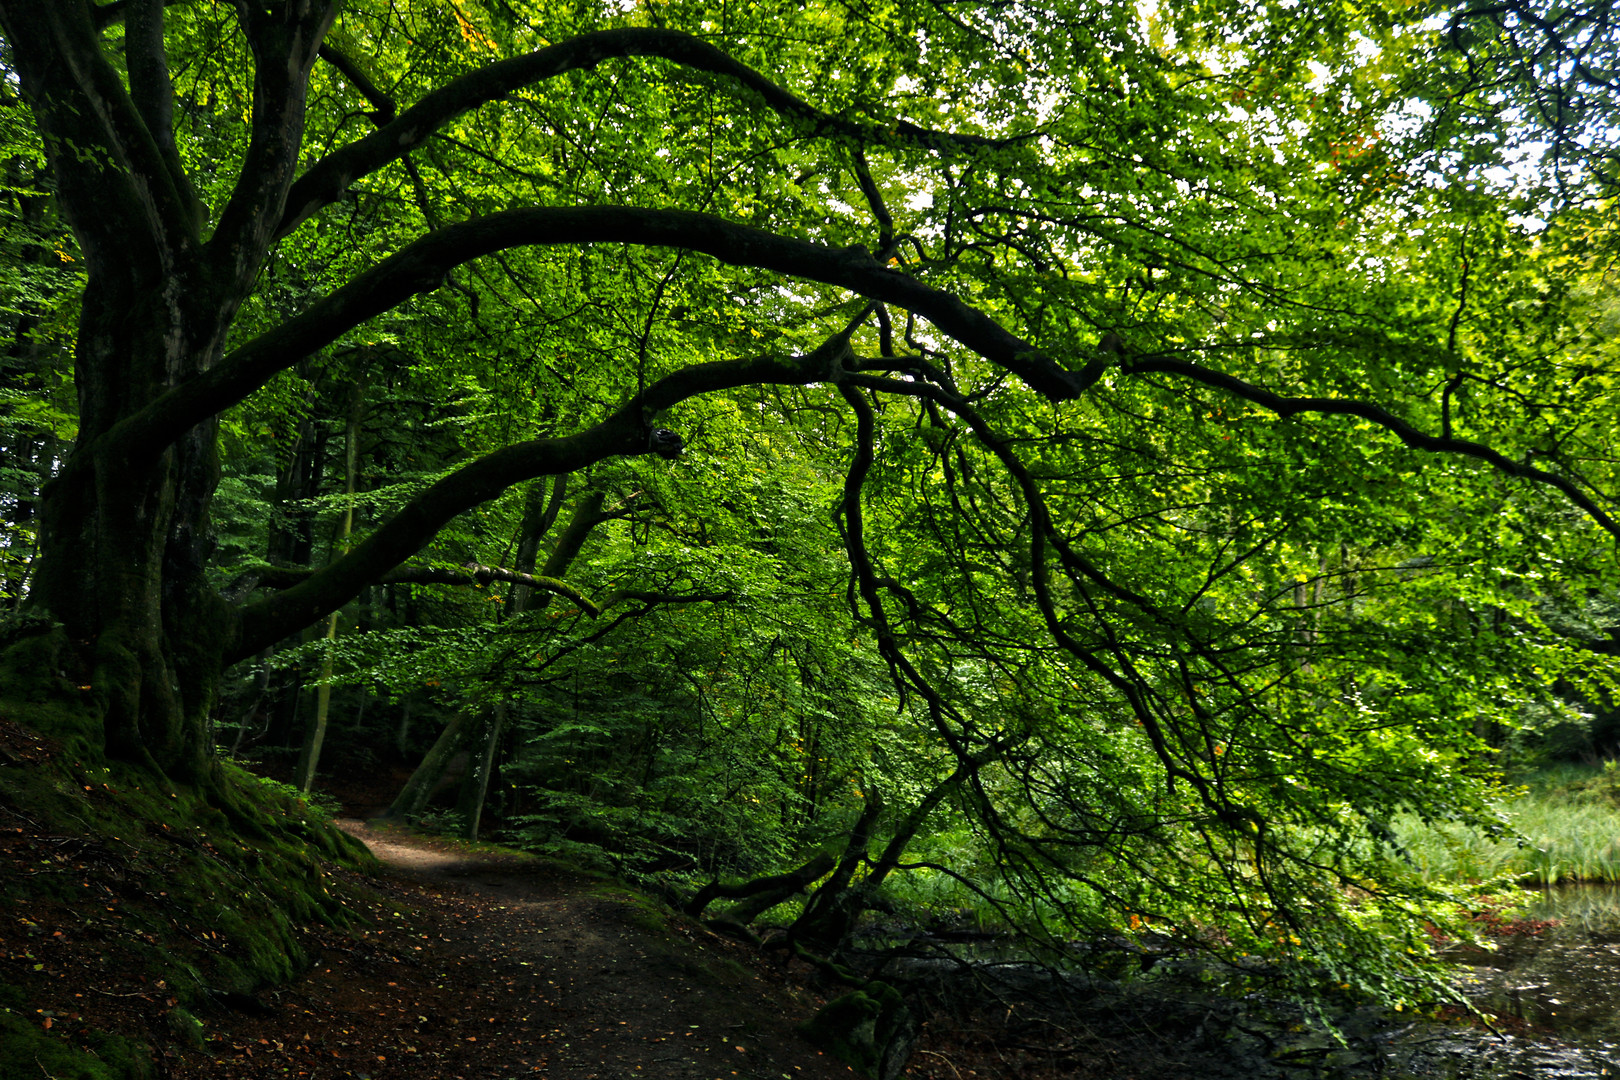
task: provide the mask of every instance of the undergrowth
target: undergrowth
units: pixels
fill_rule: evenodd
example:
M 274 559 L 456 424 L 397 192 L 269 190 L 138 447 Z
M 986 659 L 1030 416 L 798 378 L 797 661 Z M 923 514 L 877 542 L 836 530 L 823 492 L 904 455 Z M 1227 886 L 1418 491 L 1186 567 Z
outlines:
M 1502 798 L 1500 807 L 1508 817 L 1508 830 L 1496 839 L 1462 827 L 1440 823 L 1425 825 L 1413 815 L 1396 822 L 1395 833 L 1406 857 L 1425 880 L 1433 882 L 1483 881 L 1507 876 L 1534 885 L 1581 882 L 1620 882 L 1620 763 L 1610 762 L 1598 766 L 1560 765 L 1525 776 L 1522 786 Z

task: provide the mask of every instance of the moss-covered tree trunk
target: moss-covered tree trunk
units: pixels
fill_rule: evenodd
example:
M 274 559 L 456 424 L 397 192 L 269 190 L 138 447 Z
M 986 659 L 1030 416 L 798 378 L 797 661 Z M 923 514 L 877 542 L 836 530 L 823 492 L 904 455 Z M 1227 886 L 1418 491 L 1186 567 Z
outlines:
M 75 672 L 103 720 L 106 751 L 190 782 L 206 777 L 211 739 L 209 724 L 225 656 L 234 643 L 235 621 L 203 575 L 210 551 L 209 507 L 218 481 L 215 420 L 206 419 L 177 434 L 152 429 L 152 405 L 220 360 L 231 321 L 257 277 L 297 161 L 307 75 L 336 4 L 304 2 L 250 18 L 249 43 L 260 62 L 254 88 L 254 134 L 236 196 L 220 210 L 212 238 L 200 239 L 207 213 L 192 190 L 175 148 L 161 0 L 134 0 L 116 13 L 126 19 L 121 73 L 102 46 L 106 12 L 59 0 L 5 0 L 0 20 L 23 92 L 45 143 L 61 208 L 77 239 L 86 276 L 73 363 L 80 408 L 79 443 L 42 501 L 40 551 L 28 605 L 62 625 L 60 670 Z

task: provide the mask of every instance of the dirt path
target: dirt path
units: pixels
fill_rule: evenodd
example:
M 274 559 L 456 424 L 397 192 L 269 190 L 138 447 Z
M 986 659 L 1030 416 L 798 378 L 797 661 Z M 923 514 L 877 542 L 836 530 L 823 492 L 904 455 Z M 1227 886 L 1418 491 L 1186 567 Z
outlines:
M 261 1077 L 358 1078 L 365 1080 L 511 1080 L 529 1075 L 570 1080 L 628 1080 L 645 1077 L 702 1080 L 848 1080 L 852 1072 L 798 1040 L 792 1028 L 818 1006 L 816 999 L 742 949 L 623 890 L 516 857 L 467 856 L 450 845 L 349 821 L 342 827 L 368 844 L 390 871 L 368 882 L 378 893 L 375 930 L 345 935 L 316 930 L 318 961 L 309 978 L 271 996 L 263 1017 L 235 1016 L 209 1024 L 211 1055 L 184 1075 L 248 1080 Z

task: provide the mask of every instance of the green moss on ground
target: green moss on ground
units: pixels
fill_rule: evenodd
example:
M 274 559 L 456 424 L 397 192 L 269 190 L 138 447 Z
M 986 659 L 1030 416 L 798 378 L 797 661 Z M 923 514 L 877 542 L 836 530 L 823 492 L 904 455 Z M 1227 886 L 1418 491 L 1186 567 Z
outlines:
M 132 1040 L 103 1032 L 89 1031 L 72 1040 L 52 1036 L 39 1017 L 28 1017 L 0 1007 L 0 1077 L 46 1076 L 56 1080 L 149 1080 L 154 1074 L 151 1052 L 146 1046 Z
M 44 739 L 16 718 L 40 709 L 73 711 L 59 699 L 21 704 L 0 695 L 0 904 L 18 916 L 0 925 L 0 1031 L 0 1077 L 39 1075 L 88 1078 L 145 1076 L 152 1052 L 140 1046 L 151 1030 L 180 1045 L 195 1045 L 203 1017 L 221 1001 L 295 979 L 310 965 L 299 936 L 307 925 L 353 926 L 350 900 L 322 872 L 327 861 L 358 868 L 373 864 L 368 852 L 307 802 L 239 770 L 222 768 L 205 790 L 173 788 L 164 779 L 96 757 L 89 738 Z M 48 1014 L 80 1008 L 71 990 L 102 989 L 108 1002 L 151 998 L 145 1015 L 113 1016 L 105 1022 L 120 1035 L 96 1035 L 86 1023 L 42 1025 Z M 151 1009 L 164 1009 L 162 1024 L 150 1029 Z M 77 730 L 52 715 L 51 730 Z
M 74 661 L 62 628 L 33 616 L 12 613 L 0 618 L 0 712 L 5 718 L 36 731 L 51 731 L 65 755 L 79 760 L 94 756 L 102 734 L 101 718 L 90 707 L 88 690 L 69 668 Z
M 103 892 L 149 932 L 166 938 L 171 930 L 192 935 L 197 961 L 175 972 L 180 989 L 195 981 L 233 992 L 250 992 L 259 985 L 285 981 L 307 963 L 294 938 L 297 925 L 310 922 L 345 923 L 348 917 L 342 898 L 330 892 L 320 869 L 323 859 L 359 865 L 365 858 L 349 839 L 290 800 L 238 788 L 234 814 L 253 813 L 264 838 L 245 841 L 224 814 L 200 794 L 165 792 L 148 778 L 129 769 L 52 760 L 47 768 L 0 771 L 0 813 L 33 822 L 56 839 L 63 856 L 46 872 L 13 878 L 0 886 L 0 899 L 20 904 L 41 898 L 72 904 Z M 98 890 L 87 878 L 116 877 Z
M 899 992 L 889 984 L 872 979 L 861 987 L 829 1002 L 813 1017 L 800 1026 L 801 1033 L 811 1042 L 868 1077 L 877 1077 L 891 1041 L 901 1034 L 906 1022 L 906 1008 Z

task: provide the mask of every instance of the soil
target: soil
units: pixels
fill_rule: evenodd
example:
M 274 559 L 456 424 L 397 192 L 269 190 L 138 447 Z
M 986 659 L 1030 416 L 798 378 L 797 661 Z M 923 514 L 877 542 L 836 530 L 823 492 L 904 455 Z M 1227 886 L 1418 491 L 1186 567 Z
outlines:
M 313 966 L 293 983 L 185 1007 L 166 982 L 142 974 L 141 945 L 164 947 L 149 929 L 163 926 L 162 897 L 131 892 L 115 850 L 61 836 L 0 805 L 0 875 L 59 877 L 74 895 L 46 890 L 0 916 L 0 1007 L 70 1044 L 109 1050 L 99 1031 L 155 1047 L 157 1080 L 513 1080 L 528 1076 L 580 1080 L 656 1077 L 677 1080 L 849 1080 L 854 1072 L 798 1037 L 794 1028 L 825 1003 L 802 964 L 780 967 L 613 881 L 563 869 L 536 858 L 347 821 L 339 825 L 369 845 L 383 865 L 372 873 L 327 868 L 326 879 L 340 878 L 358 929 L 306 925 L 300 938 Z M 5 762 L 28 768 L 49 756 L 47 743 L 14 733 Z M 168 919 L 181 942 L 217 949 L 222 934 Z
M 306 980 L 268 995 L 265 1015 L 210 1017 L 206 1053 L 189 1055 L 170 1070 L 173 1076 L 243 1080 L 273 1077 L 490 1080 L 536 1075 L 563 1080 L 625 1080 L 642 1077 L 766 1080 L 849 1078 L 852 1071 L 797 1039 L 793 1026 L 812 1014 L 822 1000 L 744 950 L 617 887 L 517 855 L 469 853 L 460 845 L 348 820 L 339 824 L 370 846 L 388 870 L 366 882 L 377 899 L 375 928 L 358 934 L 321 933 L 317 963 Z

